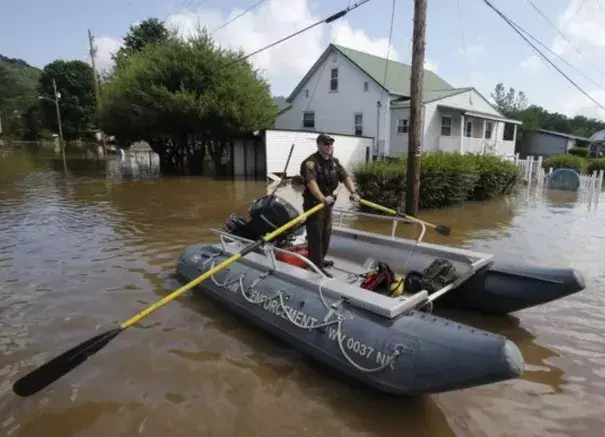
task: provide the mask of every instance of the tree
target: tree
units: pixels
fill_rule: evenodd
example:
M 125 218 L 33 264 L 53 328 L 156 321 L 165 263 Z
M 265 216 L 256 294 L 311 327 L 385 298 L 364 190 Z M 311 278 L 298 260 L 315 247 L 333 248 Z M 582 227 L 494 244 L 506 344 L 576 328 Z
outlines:
M 37 82 L 40 72 L 37 68 L 32 67 L 22 60 L 9 58 L 0 55 L 0 115 L 2 119 L 2 135 L 7 137 L 24 138 L 27 129 L 24 123 L 24 117 L 29 107 L 36 104 L 36 88 Z
M 529 104 L 524 92 L 520 91 L 515 94 L 515 88 L 510 87 L 507 93 L 503 84 L 501 82 L 496 85 L 495 91 L 491 95 L 495 102 L 497 107 L 504 115 L 509 116 L 524 110 L 529 106 Z
M 69 141 L 91 135 L 95 123 L 96 101 L 93 85 L 94 73 L 90 65 L 82 61 L 77 60 L 71 61 L 55 60 L 44 67 L 39 80 L 38 93 L 45 98 L 40 101 L 43 127 L 54 132 L 58 132 L 53 87 L 53 77 L 56 82 L 57 90 L 60 94 L 59 104 L 60 108 L 63 133 L 65 140 Z
M 118 68 L 128 56 L 134 53 L 142 51 L 147 45 L 159 43 L 166 41 L 172 34 L 166 27 L 163 21 L 156 18 L 149 18 L 136 25 L 130 27 L 129 32 L 123 37 L 123 44 L 113 58 Z
M 503 84 L 498 82 L 494 91 L 491 95 L 500 111 L 508 117 L 516 119 L 523 122 L 518 131 L 517 140 L 521 142 L 539 129 L 549 130 L 588 138 L 596 132 L 605 129 L 605 122 L 593 118 L 589 119 L 586 117 L 578 115 L 572 118 L 560 113 L 550 112 L 542 107 L 535 105 L 529 105 L 524 93 L 516 91 L 511 87 L 507 93 Z
M 206 152 L 210 153 L 214 163 L 215 172 L 220 175 L 222 168 L 221 161 L 227 143 L 240 134 L 270 127 L 277 112 L 272 100 L 267 82 L 255 71 L 247 61 L 236 61 L 241 53 L 223 50 L 216 47 L 206 31 L 202 30 L 193 36 L 183 39 L 173 35 L 163 42 L 149 45 L 129 56 L 104 85 L 100 117 L 106 131 L 127 142 L 145 139 L 161 157 L 162 170 L 184 173 L 202 173 L 202 162 Z

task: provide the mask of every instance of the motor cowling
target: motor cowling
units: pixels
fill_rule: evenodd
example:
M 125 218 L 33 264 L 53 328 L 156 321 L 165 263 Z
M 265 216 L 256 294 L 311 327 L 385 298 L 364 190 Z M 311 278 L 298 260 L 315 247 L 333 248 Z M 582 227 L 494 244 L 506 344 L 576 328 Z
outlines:
M 247 239 L 256 240 L 269 233 L 279 228 L 299 216 L 299 211 L 290 203 L 279 196 L 271 195 L 267 195 L 255 200 L 249 208 L 250 219 L 247 221 L 242 217 L 236 214 L 230 214 L 226 224 L 226 228 L 229 232 Z M 288 230 L 287 235 L 287 239 L 301 230 L 302 223 L 300 223 Z M 280 236 L 276 240 L 282 243 L 285 238 Z

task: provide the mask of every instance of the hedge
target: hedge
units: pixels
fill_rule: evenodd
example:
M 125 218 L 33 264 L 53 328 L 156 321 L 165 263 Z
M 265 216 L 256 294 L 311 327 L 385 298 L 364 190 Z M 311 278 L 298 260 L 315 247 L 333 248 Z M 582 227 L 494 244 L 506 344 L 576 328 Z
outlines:
M 588 162 L 585 158 L 568 154 L 556 154 L 542 161 L 542 165 L 543 169 L 547 170 L 552 167 L 553 169 L 564 168 L 570 168 L 582 173 L 586 172 Z
M 568 152 L 569 154 L 586 158 L 588 155 L 589 149 L 585 147 L 572 147 Z
M 605 158 L 599 158 L 591 160 L 587 163 L 586 167 L 587 173 L 593 174 L 591 173 L 595 171 L 605 170 Z
M 513 163 L 494 156 L 439 151 L 437 152 L 425 152 L 421 157 L 419 208 L 443 208 L 468 200 L 487 200 L 511 193 L 521 175 L 520 169 Z M 407 156 L 387 161 L 377 161 L 360 165 L 352 170 L 360 196 L 394 209 L 403 208 L 405 202 L 407 162 Z

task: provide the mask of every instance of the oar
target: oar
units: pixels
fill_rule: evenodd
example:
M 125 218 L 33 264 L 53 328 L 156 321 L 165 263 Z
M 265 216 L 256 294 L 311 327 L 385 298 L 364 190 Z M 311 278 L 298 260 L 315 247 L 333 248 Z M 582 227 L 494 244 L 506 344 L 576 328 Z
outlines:
M 137 323 L 142 319 L 185 292 L 249 253 L 261 247 L 265 243 L 275 238 L 322 208 L 324 204 L 320 203 L 279 228 L 246 247 L 242 250 L 193 280 L 124 322 L 118 327 L 96 336 L 59 355 L 21 378 L 13 386 L 13 391 L 20 396 L 28 396 L 36 393 L 64 375 L 100 350 L 121 332 Z
M 436 225 L 407 215 L 396 211 L 392 209 L 379 205 L 364 199 L 360 199 L 360 203 L 367 206 L 387 213 L 393 215 L 399 216 L 424 223 L 425 225 L 435 229 L 437 233 L 441 234 L 445 236 L 449 236 L 451 231 L 449 227 L 442 225 Z

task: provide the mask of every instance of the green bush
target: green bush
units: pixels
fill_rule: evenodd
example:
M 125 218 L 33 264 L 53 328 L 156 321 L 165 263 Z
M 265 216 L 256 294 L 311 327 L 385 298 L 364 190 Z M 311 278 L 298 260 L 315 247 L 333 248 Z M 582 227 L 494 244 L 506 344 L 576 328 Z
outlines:
M 557 154 L 545 159 L 542 163 L 542 167 L 546 170 L 552 167 L 553 169 L 564 168 L 570 168 L 575 170 L 581 173 L 585 172 L 588 164 L 586 159 L 582 157 L 568 154 Z
M 587 165 L 587 173 L 591 173 L 590 174 L 594 171 L 596 171 L 605 170 L 605 158 L 597 158 L 599 159 L 594 159 L 590 161 Z
M 480 176 L 471 193 L 469 193 L 469 200 L 486 200 L 510 194 L 520 177 L 520 169 L 512 162 L 503 160 L 497 156 L 483 155 L 476 155 L 477 168 Z
M 568 152 L 569 154 L 585 158 L 589 155 L 588 154 L 589 149 L 584 147 L 572 147 Z
M 484 200 L 510 193 L 520 177 L 520 171 L 515 164 L 494 156 L 438 152 L 423 153 L 421 160 L 419 208 L 441 208 L 453 205 L 466 200 Z M 395 209 L 402 208 L 405 204 L 407 156 L 393 160 L 374 162 L 358 166 L 353 171 L 360 196 L 372 201 Z

